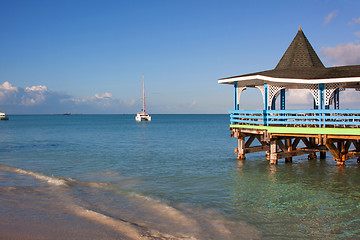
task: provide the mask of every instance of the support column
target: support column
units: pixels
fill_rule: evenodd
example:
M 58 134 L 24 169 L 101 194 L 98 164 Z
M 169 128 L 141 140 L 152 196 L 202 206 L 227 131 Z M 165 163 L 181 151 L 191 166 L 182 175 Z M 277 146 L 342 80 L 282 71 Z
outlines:
M 274 139 L 270 141 L 270 164 L 277 164 L 277 148 L 276 139 Z
M 238 92 L 237 86 L 237 82 L 234 82 L 234 110 L 239 110 L 239 105 L 237 104 L 238 100 L 237 99 L 238 95 L 237 90 Z
M 344 140 L 340 140 L 342 141 L 338 142 L 338 148 L 340 153 L 340 157 L 337 161 L 337 166 L 345 166 L 345 163 L 347 152 L 346 152 Z
M 267 117 L 268 103 L 268 88 L 267 83 L 264 83 L 264 105 L 263 118 L 264 126 L 267 126 L 268 125 L 267 121 Z
M 267 161 L 270 161 L 270 150 L 266 150 L 268 151 L 265 151 L 265 157 Z M 360 157 L 358 158 L 360 159 Z M 360 160 L 359 161 L 360 164 Z
M 339 109 L 339 88 L 337 88 L 334 92 L 334 100 L 333 98 L 334 105 L 334 109 Z
M 316 160 L 317 158 L 316 152 L 313 152 L 308 155 L 308 160 Z M 309 142 L 311 145 L 311 147 L 315 146 L 315 138 L 311 138 L 313 137 L 309 138 Z
M 281 110 L 285 110 L 285 89 L 281 89 L 280 92 L 280 101 L 281 99 L 280 104 L 281 105 L 280 108 Z
M 285 138 L 285 144 L 288 152 L 291 152 L 292 150 L 292 145 L 291 138 L 287 138 L 286 140 Z M 286 157 L 285 160 L 285 162 L 289 162 L 288 163 L 292 162 L 292 157 Z
M 326 152 L 325 151 L 321 151 L 320 154 L 320 159 L 326 159 Z
M 241 160 L 245 160 L 245 137 L 243 136 L 239 136 L 238 139 L 238 153 L 237 151 L 238 156 L 237 159 Z

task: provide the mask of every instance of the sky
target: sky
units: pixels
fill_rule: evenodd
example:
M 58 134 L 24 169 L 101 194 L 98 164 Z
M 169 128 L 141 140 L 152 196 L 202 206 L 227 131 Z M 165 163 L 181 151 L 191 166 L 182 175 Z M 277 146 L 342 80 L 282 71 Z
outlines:
M 334 66 L 360 64 L 360 1 L 354 0 L 253 1 L 209 0 L 127 0 L 75 0 L 0 0 L 0 109 L 10 114 L 52 114 L 68 112 L 83 114 L 134 114 L 142 109 L 142 78 L 144 74 L 146 93 L 146 108 L 149 113 L 197 113 L 201 114 L 224 113 L 233 108 L 233 86 L 217 84 L 219 78 L 273 69 L 280 59 L 295 36 L 300 26 L 325 66 Z M 249 108 L 255 108 L 259 101 L 259 92 L 249 91 L 245 97 L 255 99 L 245 104 Z M 352 104 L 354 94 L 343 95 L 345 103 Z

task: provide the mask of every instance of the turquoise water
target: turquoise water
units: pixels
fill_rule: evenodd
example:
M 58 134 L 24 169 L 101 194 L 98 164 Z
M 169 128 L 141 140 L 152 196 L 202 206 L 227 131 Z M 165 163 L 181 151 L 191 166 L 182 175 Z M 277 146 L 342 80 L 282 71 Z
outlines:
M 262 153 L 249 154 L 246 161 L 238 161 L 233 151 L 237 144 L 235 139 L 230 138 L 228 115 L 152 115 L 152 122 L 135 122 L 133 115 L 18 115 L 0 123 L 1 138 L 0 143 L 0 190 L 1 216 L 0 232 L 7 232 L 9 236 L 17 236 L 12 229 L 23 229 L 27 233 L 50 234 L 24 222 L 24 215 L 31 219 L 43 220 L 49 230 L 55 224 L 74 233 L 75 239 L 87 239 L 90 232 L 94 231 L 92 238 L 137 239 L 130 234 L 136 233 L 154 240 L 160 234 L 165 239 L 288 239 L 298 238 L 348 239 L 360 238 L 360 169 L 356 160 L 350 160 L 345 168 L 339 168 L 329 155 L 326 160 L 308 161 L 306 156 L 295 158 L 293 163 L 285 164 L 281 159 L 278 166 L 270 166 Z M 125 222 L 132 232 L 125 235 L 122 226 Z M 75 222 L 82 227 L 76 228 L 67 222 Z M 21 210 L 21 216 L 15 214 Z

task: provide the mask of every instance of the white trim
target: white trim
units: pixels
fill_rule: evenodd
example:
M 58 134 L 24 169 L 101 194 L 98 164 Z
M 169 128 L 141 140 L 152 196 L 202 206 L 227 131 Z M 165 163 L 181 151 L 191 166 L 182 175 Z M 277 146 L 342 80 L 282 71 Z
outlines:
M 228 79 L 222 79 L 218 80 L 219 85 L 220 84 L 231 84 L 235 82 L 239 82 L 237 83 L 241 85 L 241 82 L 260 80 L 264 82 L 274 83 L 289 84 L 319 84 L 323 83 L 327 84 L 332 83 L 337 83 L 356 82 L 360 82 L 360 77 L 339 78 L 321 79 L 304 79 L 282 78 L 277 78 L 260 75 L 252 75 L 254 76 L 236 77 Z M 251 82 L 248 84 L 251 85 Z

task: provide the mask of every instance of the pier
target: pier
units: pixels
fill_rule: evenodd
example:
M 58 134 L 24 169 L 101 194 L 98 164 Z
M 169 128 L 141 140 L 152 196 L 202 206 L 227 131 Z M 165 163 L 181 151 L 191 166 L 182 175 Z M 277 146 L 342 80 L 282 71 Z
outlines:
M 300 28 L 298 32 L 276 67 L 272 70 L 219 79 L 217 83 L 234 85 L 234 109 L 229 111 L 230 115 L 230 126 L 231 136 L 237 139 L 238 145 L 235 151 L 238 159 L 245 159 L 248 153 L 265 151 L 266 159 L 272 164 L 277 164 L 279 159 L 283 159 L 287 162 L 292 162 L 292 157 L 307 154 L 309 159 L 324 158 L 330 152 L 339 167 L 345 165 L 345 160 L 357 158 L 360 163 L 360 109 L 340 109 L 341 98 L 341 92 L 351 88 L 360 91 L 360 65 L 333 67 L 325 67 Z M 313 98 L 313 104 L 312 109 L 286 110 L 286 92 L 292 89 L 307 91 Z M 248 88 L 258 88 L 262 94 L 264 106 L 263 110 L 240 110 L 240 95 Z

